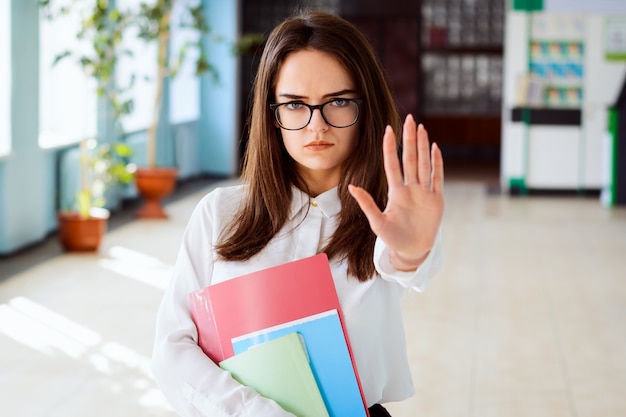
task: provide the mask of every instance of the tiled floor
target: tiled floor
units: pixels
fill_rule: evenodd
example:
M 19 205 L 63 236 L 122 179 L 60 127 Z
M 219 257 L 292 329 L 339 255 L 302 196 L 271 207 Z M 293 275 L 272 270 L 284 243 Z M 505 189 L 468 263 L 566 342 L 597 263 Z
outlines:
M 394 417 L 626 417 L 626 256 L 626 209 L 604 209 L 595 198 L 565 197 L 507 197 L 487 193 L 485 182 L 452 180 L 447 181 L 444 235 L 446 266 L 424 294 L 408 293 L 403 304 L 416 395 L 408 401 L 387 405 Z M 148 369 L 156 309 L 176 255 L 178 243 L 193 206 L 206 190 L 200 190 L 168 205 L 169 221 L 131 221 L 109 232 L 98 255 L 61 254 L 17 273 L 0 284 L 0 415 L 26 417 L 173 416 L 152 381 Z

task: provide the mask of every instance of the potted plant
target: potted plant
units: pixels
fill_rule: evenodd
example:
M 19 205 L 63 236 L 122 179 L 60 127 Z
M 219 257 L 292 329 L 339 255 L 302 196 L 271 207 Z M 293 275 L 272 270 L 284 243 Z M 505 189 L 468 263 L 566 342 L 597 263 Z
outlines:
M 138 192 L 144 197 L 145 203 L 136 216 L 146 218 L 166 218 L 168 214 L 162 209 L 160 201 L 175 189 L 178 170 L 174 167 L 159 167 L 157 163 L 157 133 L 161 111 L 164 85 L 167 78 L 176 76 L 177 72 L 185 61 L 189 51 L 195 49 L 198 53 L 194 64 L 196 75 L 208 72 L 216 73 L 206 58 L 203 35 L 208 33 L 209 29 L 204 16 L 202 2 L 191 0 L 155 0 L 151 2 L 141 2 L 137 10 L 121 10 L 107 0 L 74 0 L 73 3 L 63 2 L 53 5 L 56 0 L 39 0 L 50 19 L 69 13 L 75 5 L 90 11 L 83 20 L 77 36 L 91 45 L 91 52 L 86 54 L 82 51 L 66 51 L 58 54 L 57 61 L 73 55 L 84 69 L 98 81 L 98 93 L 107 99 L 118 123 L 122 116 L 132 113 L 133 107 L 132 99 L 121 100 L 124 91 L 112 81 L 119 59 L 123 56 L 132 55 L 132 52 L 123 47 L 123 38 L 129 33 L 129 29 L 135 29 L 134 35 L 148 44 L 153 43 L 157 48 L 156 58 L 157 74 L 151 81 L 155 83 L 156 89 L 152 118 L 147 130 L 146 151 L 146 166 L 137 169 L 135 177 Z M 170 52 L 172 20 L 172 13 L 176 5 L 178 9 L 176 24 L 199 35 L 195 39 L 185 42 L 175 55 Z M 135 79 L 145 75 L 137 73 L 131 75 L 130 85 L 126 86 L 125 90 L 132 88 Z
M 60 242 L 64 249 L 70 251 L 96 251 L 106 230 L 109 211 L 105 208 L 106 194 L 115 184 L 125 184 L 132 181 L 135 169 L 127 162 L 132 153 L 130 147 L 122 143 L 98 143 L 95 138 L 85 138 L 80 142 L 79 153 L 80 187 L 70 207 L 62 207 L 58 214 L 58 233 Z M 113 117 L 116 122 L 121 115 L 130 113 L 132 102 L 118 100 L 118 90 L 111 87 L 111 80 L 117 57 L 109 51 L 109 46 L 119 44 L 122 30 L 126 25 L 118 15 L 118 25 L 111 25 L 109 30 L 102 30 L 109 20 L 117 19 L 114 14 L 108 15 L 103 8 L 97 7 L 88 8 L 88 14 L 84 16 L 81 30 L 76 34 L 77 38 L 86 40 L 90 47 L 85 51 L 63 51 L 56 56 L 52 63 L 53 67 L 62 60 L 71 57 L 75 58 L 86 74 L 96 80 L 96 92 L 98 96 L 105 97 L 113 112 Z M 41 0 L 40 4 L 45 18 L 52 19 L 64 16 L 70 12 L 74 4 L 66 2 L 56 8 L 52 7 L 52 0 Z M 88 28 L 101 28 L 97 37 L 93 37 L 94 32 Z M 100 116 L 108 114 L 104 111 L 98 111 Z M 95 1 L 99 5 L 104 5 L 104 1 Z
M 58 234 L 61 245 L 67 251 L 95 251 L 99 248 L 102 238 L 106 231 L 107 223 L 110 214 L 106 207 L 106 196 L 111 187 L 118 184 L 128 184 L 133 180 L 134 166 L 128 162 L 132 154 L 131 148 L 123 143 L 107 144 L 109 143 L 98 144 L 94 138 L 81 141 L 79 158 L 80 164 L 80 188 L 75 197 L 73 206 L 67 210 L 61 210 L 58 214 Z
M 133 15 L 133 23 L 139 28 L 138 37 L 148 43 L 156 44 L 157 73 L 155 81 L 156 87 L 155 100 L 153 107 L 152 120 L 147 130 L 146 152 L 147 158 L 147 165 L 137 169 L 135 183 L 138 191 L 144 199 L 144 204 L 136 215 L 141 218 L 168 218 L 161 205 L 161 200 L 172 192 L 175 188 L 178 171 L 175 167 L 162 167 L 157 165 L 157 133 L 162 104 L 163 91 L 167 77 L 174 77 L 185 59 L 189 47 L 195 48 L 198 52 L 195 64 L 195 70 L 196 76 L 208 71 L 216 74 L 208 63 L 201 35 L 210 32 L 203 13 L 202 4 L 194 5 L 187 1 L 177 0 L 157 0 L 151 5 L 142 2 L 139 12 Z M 176 4 L 182 5 L 182 11 L 179 24 L 187 29 L 192 29 L 198 36 L 195 42 L 187 42 L 180 49 L 175 60 L 170 59 L 170 53 L 172 21 L 172 12 Z

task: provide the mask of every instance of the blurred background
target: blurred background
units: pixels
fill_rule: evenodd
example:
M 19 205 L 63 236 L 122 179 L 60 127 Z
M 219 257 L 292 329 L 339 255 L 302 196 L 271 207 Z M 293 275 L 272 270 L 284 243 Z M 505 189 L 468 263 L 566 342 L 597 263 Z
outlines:
M 446 211 L 443 224 L 446 266 L 425 294 L 407 294 L 403 305 L 416 396 L 388 407 L 394 416 L 626 416 L 626 328 L 620 323 L 626 312 L 626 86 L 626 3 L 613 0 L 300 0 L 179 0 L 174 2 L 129 0 L 0 0 L 0 351 L 0 410 L 10 416 L 174 416 L 151 379 L 149 368 L 155 314 L 187 220 L 196 202 L 214 187 L 236 182 L 245 150 L 251 86 L 266 34 L 282 19 L 303 6 L 335 13 L 354 23 L 370 40 L 384 67 L 401 115 L 414 114 L 442 149 L 446 166 Z M 163 192 L 145 191 L 142 178 L 151 186 L 163 176 L 169 181 Z M 76 231 L 87 240 L 75 244 L 69 232 Z M 99 220 L 94 230 L 85 230 L 86 219 Z

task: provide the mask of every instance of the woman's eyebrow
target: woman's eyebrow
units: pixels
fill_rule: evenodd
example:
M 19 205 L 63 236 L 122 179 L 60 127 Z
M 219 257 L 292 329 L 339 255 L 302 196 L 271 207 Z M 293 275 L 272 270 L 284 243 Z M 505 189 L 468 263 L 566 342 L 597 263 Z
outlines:
M 297 95 L 295 94 L 286 93 L 285 93 L 278 94 L 278 97 L 281 97 L 294 100 L 307 98 L 306 97 L 306 96 Z
M 341 96 L 351 94 L 356 94 L 356 91 L 351 89 L 346 89 L 327 94 L 324 95 L 323 98 L 327 98 Z
M 325 94 L 321 97 L 328 98 L 341 96 L 351 94 L 356 94 L 356 91 L 352 89 L 345 89 Z M 277 95 L 280 97 L 285 98 L 293 100 L 299 100 L 309 98 L 306 96 L 289 93 L 281 93 Z

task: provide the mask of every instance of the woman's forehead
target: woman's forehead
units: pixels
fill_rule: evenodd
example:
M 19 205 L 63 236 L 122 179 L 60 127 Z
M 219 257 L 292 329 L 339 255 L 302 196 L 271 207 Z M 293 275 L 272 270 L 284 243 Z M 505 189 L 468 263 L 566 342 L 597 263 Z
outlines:
M 290 53 L 278 69 L 275 94 L 279 95 L 288 94 L 301 96 L 316 95 L 322 96 L 347 90 L 354 90 L 355 86 L 350 74 L 340 61 L 330 54 L 316 50 L 306 49 Z

